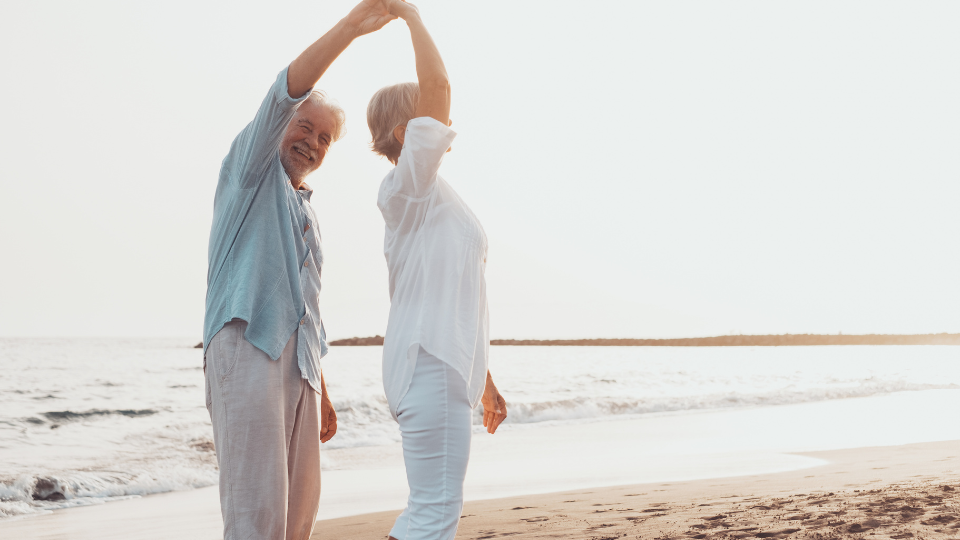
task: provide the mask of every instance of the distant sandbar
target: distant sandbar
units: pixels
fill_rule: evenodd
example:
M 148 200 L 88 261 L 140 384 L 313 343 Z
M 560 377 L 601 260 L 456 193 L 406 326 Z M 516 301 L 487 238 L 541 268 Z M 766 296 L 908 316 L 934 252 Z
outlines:
M 793 334 L 771 335 L 732 335 L 708 337 L 664 339 L 639 339 L 619 338 L 615 339 L 531 340 L 501 339 L 491 340 L 490 345 L 523 346 L 801 346 L 824 345 L 960 345 L 960 334 L 940 333 L 936 334 L 875 334 L 857 335 Z M 383 337 L 379 336 L 362 338 L 358 337 L 331 341 L 330 346 L 374 346 L 383 344 Z

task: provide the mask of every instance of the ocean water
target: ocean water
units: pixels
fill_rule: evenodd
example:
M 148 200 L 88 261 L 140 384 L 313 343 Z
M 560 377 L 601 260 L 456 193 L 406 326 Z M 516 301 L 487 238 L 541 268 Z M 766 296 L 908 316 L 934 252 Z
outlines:
M 204 406 L 202 355 L 187 339 L 0 339 L 0 519 L 169 491 L 215 485 L 218 477 L 209 418 Z M 642 347 L 491 347 L 491 370 L 508 403 L 509 418 L 501 430 L 538 430 L 570 423 L 591 423 L 615 418 L 654 416 L 662 413 L 687 414 L 716 409 L 745 409 L 960 387 L 960 348 L 944 346 L 849 346 L 845 347 L 783 347 L 676 348 Z M 339 433 L 324 449 L 337 449 L 322 456 L 325 470 L 351 469 L 351 453 L 369 453 L 372 447 L 393 445 L 401 438 L 388 412 L 380 381 L 380 347 L 333 347 L 323 366 L 328 388 L 339 414 Z M 477 414 L 475 431 L 482 431 Z

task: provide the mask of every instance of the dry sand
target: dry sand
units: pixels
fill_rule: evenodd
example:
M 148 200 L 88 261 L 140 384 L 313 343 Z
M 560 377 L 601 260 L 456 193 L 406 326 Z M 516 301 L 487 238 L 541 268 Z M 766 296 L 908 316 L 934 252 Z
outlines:
M 683 539 L 788 538 L 817 540 L 841 538 L 960 539 L 960 440 L 899 446 L 854 449 L 802 454 L 830 461 L 828 465 L 786 473 L 674 483 L 611 487 L 471 502 L 466 503 L 457 538 L 474 540 L 508 537 L 513 539 L 558 538 L 605 540 L 628 538 L 659 540 Z M 320 521 L 311 540 L 384 539 L 399 511 Z

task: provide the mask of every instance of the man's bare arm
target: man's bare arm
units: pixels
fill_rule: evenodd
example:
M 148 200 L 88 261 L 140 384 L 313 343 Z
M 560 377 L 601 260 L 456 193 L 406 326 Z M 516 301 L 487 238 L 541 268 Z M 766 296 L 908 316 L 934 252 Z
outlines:
M 356 38 L 379 29 L 397 17 L 390 14 L 383 0 L 362 0 L 349 14 L 303 52 L 290 64 L 287 74 L 288 95 L 292 98 L 298 98 L 314 87 L 333 62 L 350 44 Z

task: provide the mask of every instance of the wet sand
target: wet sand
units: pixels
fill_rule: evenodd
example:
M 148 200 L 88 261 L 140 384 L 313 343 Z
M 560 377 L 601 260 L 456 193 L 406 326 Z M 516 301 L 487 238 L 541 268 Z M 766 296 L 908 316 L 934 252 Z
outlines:
M 508 537 L 512 539 L 561 538 L 604 540 L 631 538 L 658 540 L 688 539 L 787 538 L 819 540 L 849 538 L 933 539 L 938 538 L 960 539 L 960 440 L 895 446 L 851 449 L 800 454 L 830 462 L 823 466 L 782 473 L 673 483 L 645 484 L 467 502 L 457 538 L 474 540 Z M 311 540 L 385 538 L 399 511 L 393 511 L 320 521 Z

